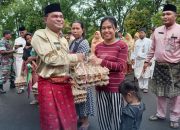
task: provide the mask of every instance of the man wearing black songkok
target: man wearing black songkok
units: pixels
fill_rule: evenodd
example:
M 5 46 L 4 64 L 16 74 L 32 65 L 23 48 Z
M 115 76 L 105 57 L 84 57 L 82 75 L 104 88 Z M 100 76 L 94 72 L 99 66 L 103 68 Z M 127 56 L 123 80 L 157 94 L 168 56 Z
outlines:
M 166 4 L 163 9 L 162 18 L 164 25 L 157 28 L 156 28 L 152 37 L 152 45 L 148 55 L 147 56 L 144 66 L 144 71 L 145 71 L 151 59 L 154 57 L 156 62 L 155 65 L 154 72 L 151 84 L 152 90 L 152 91 L 157 97 L 157 112 L 149 118 L 151 119 L 149 120 L 158 121 L 156 120 L 161 120 L 166 118 L 166 112 L 168 107 L 170 110 L 170 127 L 175 128 L 179 128 L 180 110 L 180 56 L 180 25 L 176 23 L 176 15 L 177 10 L 175 5 L 170 4 Z M 169 106 L 167 102 L 167 97 L 168 98 L 170 102 Z
M 47 6 L 44 11 L 44 17 L 46 25 L 46 28 L 44 29 L 37 30 L 34 35 L 31 42 L 32 46 L 35 50 L 38 56 L 37 64 L 38 64 L 37 72 L 39 76 L 38 83 L 39 104 L 40 108 L 40 125 L 42 130 L 77 130 L 77 118 L 74 103 L 74 99 L 72 94 L 71 85 L 69 82 L 70 77 L 69 72 L 69 63 L 74 62 L 82 61 L 85 55 L 81 54 L 69 54 L 68 45 L 67 41 L 61 34 L 64 24 L 64 17 L 61 11 L 60 4 L 55 3 Z

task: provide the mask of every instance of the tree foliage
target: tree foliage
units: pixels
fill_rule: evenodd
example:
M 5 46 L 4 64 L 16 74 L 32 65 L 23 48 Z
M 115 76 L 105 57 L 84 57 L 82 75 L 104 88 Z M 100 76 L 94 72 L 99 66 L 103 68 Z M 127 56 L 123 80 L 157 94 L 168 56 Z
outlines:
M 159 8 L 161 5 L 163 1 L 164 0 L 139 0 L 138 3 L 135 8 L 131 10 L 125 20 L 125 31 L 131 34 L 132 35 L 133 35 L 137 32 L 139 28 L 143 27 L 147 29 L 147 30 L 151 28 L 152 25 L 151 20 L 152 16 L 158 12 Z M 149 6 L 144 6 L 147 5 Z
M 31 32 L 33 32 L 38 29 L 40 28 L 44 28 L 43 13 L 43 9 L 45 6 L 46 5 L 50 3 L 59 2 L 56 0 L 51 0 L 51 2 L 50 2 L 47 0 L 14 0 L 14 2 L 9 2 L 11 3 L 5 2 L 6 3 L 1 3 L 0 8 L 1 8 L 0 13 L 0 20 L 1 18 L 0 25 L 1 25 L 3 29 L 9 29 L 13 31 L 17 31 L 19 27 L 23 25 L 26 26 L 27 30 Z M 62 9 L 65 13 L 64 14 L 66 19 L 68 19 L 68 21 L 73 21 L 74 18 L 76 18 L 76 16 L 75 12 L 71 10 L 71 6 L 72 6 L 78 2 L 78 0 L 68 1 L 70 0 L 61 0 L 62 8 Z M 66 23 L 68 23 L 67 21 Z
M 132 35 L 134 35 L 139 29 L 143 27 L 144 28 L 150 28 L 151 26 L 151 21 L 150 23 L 151 17 L 151 12 L 149 10 L 145 9 L 143 9 L 139 11 L 136 9 L 134 9 L 127 17 L 125 21 L 125 31 L 131 34 Z
M 160 10 L 159 12 L 152 16 L 151 21 L 152 21 L 152 25 L 156 26 L 157 27 L 161 25 L 162 25 L 162 20 L 161 19 L 162 13 Z M 180 25 L 180 1 L 176 0 L 169 0 L 165 1 L 168 3 L 175 4 L 177 7 L 177 13 L 178 11 L 177 16 L 177 23 L 179 23 Z
M 105 16 L 109 15 L 114 16 L 117 20 L 119 29 L 133 34 L 141 27 L 146 27 L 148 30 L 152 26 L 157 26 L 161 25 L 160 17 L 161 13 L 162 5 L 166 2 L 171 2 L 177 5 L 179 12 L 180 5 L 179 0 L 1 0 L 0 5 L 0 31 L 7 29 L 12 30 L 17 36 L 17 30 L 21 25 L 25 25 L 29 32 L 33 32 L 40 28 L 44 28 L 43 15 L 43 10 L 46 5 L 52 3 L 56 2 L 60 2 L 61 6 L 65 19 L 65 27 L 64 32 L 70 31 L 70 27 L 72 22 L 76 20 L 80 20 L 84 22 L 86 27 L 87 37 L 90 41 L 94 32 L 99 29 L 100 20 Z M 179 17 L 178 20 L 179 22 Z
M 130 0 L 96 0 L 95 4 L 94 2 L 94 7 L 90 7 L 86 12 L 88 11 L 89 15 L 90 15 L 96 19 L 94 20 L 98 20 L 105 16 L 110 15 L 108 16 L 113 16 L 117 19 L 118 25 L 120 29 L 123 29 L 124 21 L 124 20 L 129 12 L 136 4 L 138 0 L 132 0 L 134 1 Z
M 161 19 L 162 13 L 162 8 L 165 3 L 170 3 L 174 4 L 179 8 L 180 4 L 178 0 L 168 0 L 170 1 L 164 0 L 139 0 L 138 3 L 135 8 L 132 9 L 129 13 L 125 20 L 125 31 L 133 35 L 134 35 L 137 30 L 141 27 L 145 27 L 148 31 L 149 29 L 148 33 L 149 35 L 151 27 L 157 27 L 163 24 Z M 178 20 L 176 21 L 179 21 L 179 17 Z M 144 6 L 147 5 L 149 6 Z M 180 10 L 178 10 L 178 11 L 179 12 Z

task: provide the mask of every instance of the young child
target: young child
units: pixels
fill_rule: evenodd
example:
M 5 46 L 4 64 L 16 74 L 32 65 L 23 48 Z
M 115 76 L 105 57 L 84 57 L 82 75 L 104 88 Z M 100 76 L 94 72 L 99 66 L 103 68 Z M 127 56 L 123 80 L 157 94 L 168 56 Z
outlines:
M 124 81 L 120 86 L 120 91 L 124 98 L 127 103 L 127 105 L 123 108 L 122 113 L 122 119 L 121 126 L 121 130 L 139 130 L 142 119 L 142 115 L 144 110 L 145 110 L 145 104 L 141 102 L 141 98 L 139 94 L 139 90 L 138 88 L 133 82 L 129 81 Z

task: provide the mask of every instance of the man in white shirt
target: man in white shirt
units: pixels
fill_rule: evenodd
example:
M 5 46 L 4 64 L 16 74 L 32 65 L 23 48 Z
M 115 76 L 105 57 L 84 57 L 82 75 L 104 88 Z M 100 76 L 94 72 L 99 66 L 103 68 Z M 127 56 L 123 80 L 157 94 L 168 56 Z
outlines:
M 20 37 L 19 37 L 16 39 L 15 40 L 14 48 L 16 49 L 16 52 L 14 56 L 15 56 L 16 73 L 16 77 L 20 76 L 21 75 L 21 71 L 23 62 L 22 55 L 23 57 L 23 50 L 26 44 L 26 42 L 24 38 L 24 37 L 27 32 L 24 26 L 23 26 L 19 28 L 19 31 Z M 20 93 L 23 91 L 17 91 Z
M 147 54 L 150 49 L 152 41 L 148 38 L 146 38 L 146 30 L 145 28 L 141 28 L 139 31 L 139 35 L 140 39 L 138 39 L 135 43 L 135 47 L 134 51 L 131 56 L 132 62 L 133 60 L 134 68 L 134 72 L 135 76 L 138 80 L 139 88 L 143 90 L 144 93 L 147 93 L 148 91 L 148 81 L 150 77 L 150 68 L 149 68 L 144 72 L 143 73 L 143 68 L 144 62 L 146 58 Z

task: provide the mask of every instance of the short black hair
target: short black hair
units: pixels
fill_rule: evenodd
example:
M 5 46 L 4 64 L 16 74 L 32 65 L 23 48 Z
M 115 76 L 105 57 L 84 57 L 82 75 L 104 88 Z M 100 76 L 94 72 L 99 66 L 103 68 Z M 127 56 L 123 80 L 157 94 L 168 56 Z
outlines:
M 113 24 L 116 29 L 117 27 L 117 23 L 116 19 L 112 16 L 108 16 L 104 17 L 101 21 L 100 26 L 100 31 L 102 28 L 102 24 L 106 21 L 108 20 L 109 21 Z
M 29 36 L 27 35 L 32 36 L 32 33 L 28 32 L 27 32 L 24 37 L 26 41 L 26 37 Z
M 9 30 L 4 30 L 3 33 L 3 37 L 7 34 L 11 34 L 11 31 Z
M 21 26 L 20 28 L 19 26 L 19 31 L 23 31 L 26 30 L 25 26 Z
M 119 90 L 123 96 L 126 96 L 129 92 L 133 92 L 133 95 L 138 98 L 139 102 L 141 99 L 141 97 L 139 93 L 139 89 L 138 86 L 136 86 L 134 81 L 132 81 L 126 80 L 122 82 L 119 87 Z
M 141 29 L 140 27 L 139 32 L 143 31 L 145 34 L 146 32 L 147 31 L 145 27 L 142 28 Z

